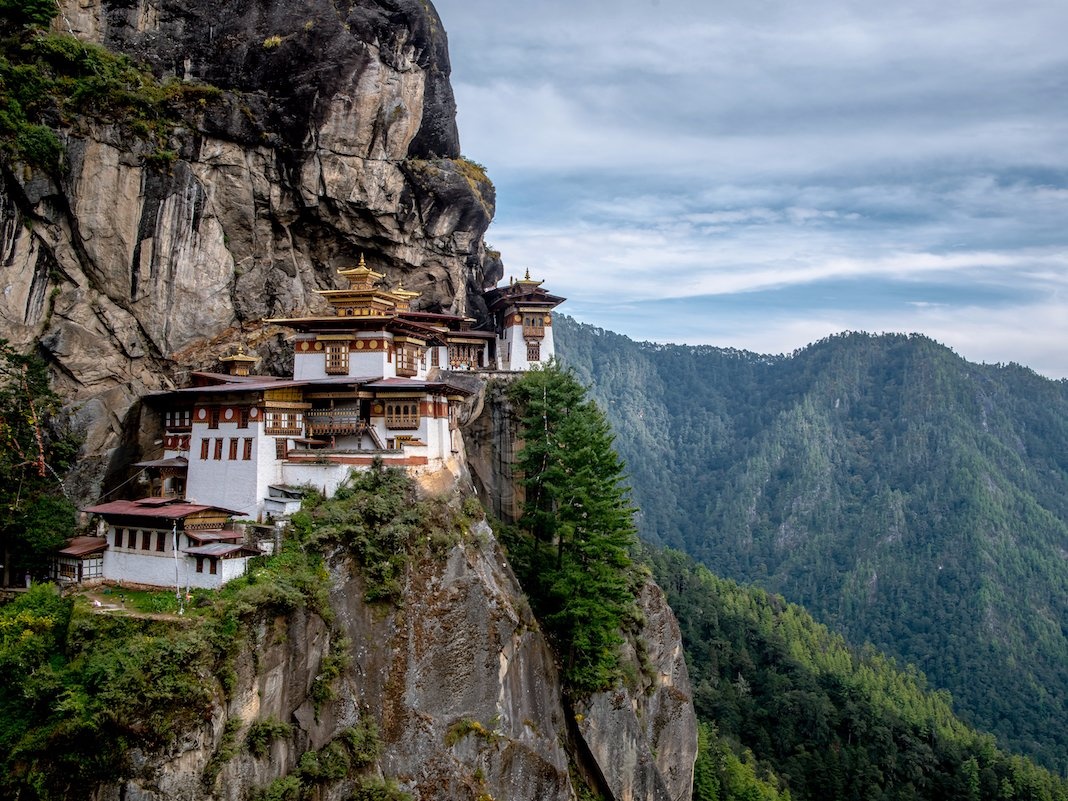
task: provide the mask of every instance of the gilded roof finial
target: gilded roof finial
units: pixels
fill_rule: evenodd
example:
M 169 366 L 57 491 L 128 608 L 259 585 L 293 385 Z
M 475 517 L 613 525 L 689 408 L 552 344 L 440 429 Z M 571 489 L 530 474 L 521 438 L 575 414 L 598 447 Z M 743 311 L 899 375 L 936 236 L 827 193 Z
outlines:
M 529 281 L 531 280 L 529 267 L 525 270 L 525 275 L 524 279 L 525 281 Z
M 358 265 L 359 268 L 366 268 L 365 258 L 363 252 L 361 252 Z
M 259 361 L 259 358 L 246 354 L 242 343 L 238 343 L 234 353 L 218 358 L 221 363 L 229 366 L 230 374 L 245 376 L 249 374 L 251 366 Z

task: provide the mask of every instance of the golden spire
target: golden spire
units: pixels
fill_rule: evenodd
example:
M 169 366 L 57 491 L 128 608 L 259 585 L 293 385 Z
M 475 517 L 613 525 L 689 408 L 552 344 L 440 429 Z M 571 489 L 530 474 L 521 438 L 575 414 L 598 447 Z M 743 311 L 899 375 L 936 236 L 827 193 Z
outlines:
M 540 286 L 545 281 L 536 281 L 531 279 L 529 267 L 527 268 L 523 279 L 515 282 L 516 284 L 531 288 Z
M 245 376 L 249 375 L 252 365 L 259 361 L 258 357 L 247 355 L 244 350 L 243 344 L 239 343 L 235 352 L 220 358 L 220 362 L 229 366 L 230 375 L 236 375 Z
M 363 253 L 361 253 L 358 264 L 355 268 L 337 270 L 338 274 L 348 279 L 350 283 L 350 287 L 354 289 L 369 290 L 373 288 L 375 284 L 385 276 L 370 269 L 366 264 L 365 258 Z
M 421 293 L 404 289 L 403 284 L 403 279 L 398 284 L 396 288 L 389 293 L 391 297 L 395 299 L 398 311 L 406 311 L 410 310 L 411 301 L 419 297 Z

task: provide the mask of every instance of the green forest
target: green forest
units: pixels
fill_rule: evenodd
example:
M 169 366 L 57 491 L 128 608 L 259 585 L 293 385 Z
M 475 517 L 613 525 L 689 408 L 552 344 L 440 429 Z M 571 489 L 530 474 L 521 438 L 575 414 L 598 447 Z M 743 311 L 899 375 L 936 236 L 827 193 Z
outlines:
M 413 564 L 443 559 L 452 547 L 470 536 L 471 522 L 483 514 L 475 501 L 458 508 L 445 499 L 419 500 L 412 479 L 400 471 L 376 467 L 357 475 L 328 500 L 311 491 L 293 521 L 282 549 L 218 591 L 196 589 L 180 617 L 175 592 L 98 588 L 99 592 L 122 594 L 124 610 L 118 614 L 99 614 L 83 594 L 60 594 L 53 584 L 38 584 L 0 608 L 0 798 L 44 801 L 91 798 L 99 784 L 135 775 L 146 751 L 165 750 L 218 714 L 237 688 L 239 658 L 257 648 L 257 631 L 267 621 L 305 611 L 319 615 L 330 631 L 330 649 L 321 660 L 310 694 L 316 709 L 335 698 L 340 677 L 352 658 L 330 602 L 331 579 L 325 554 L 344 560 L 362 576 L 366 600 L 384 610 L 399 603 L 403 580 Z M 293 771 L 248 796 L 253 801 L 301 801 L 318 797 L 324 785 L 345 782 L 358 788 L 347 798 L 401 801 L 411 796 L 398 791 L 373 768 L 382 746 L 373 717 L 366 716 L 319 751 L 306 751 Z M 240 741 L 236 733 L 245 725 L 239 716 L 228 719 L 222 742 L 198 779 L 206 789 L 215 785 L 222 767 L 243 750 L 262 756 L 272 740 L 296 737 L 291 721 L 263 720 L 252 723 Z
M 1049 801 L 1068 798 L 1067 784 L 1023 757 L 1008 755 L 996 747 L 992 736 L 978 733 L 955 718 L 945 691 L 933 692 L 915 669 L 904 670 L 871 647 L 858 652 L 799 607 L 757 588 L 748 588 L 718 577 L 680 552 L 663 549 L 647 556 L 679 620 L 694 688 L 695 707 L 702 724 L 702 749 L 695 776 L 695 801 L 727 801 L 732 798 L 771 801 L 788 796 L 795 801 L 882 800 L 977 801 L 981 799 L 1031 799 Z
M 678 616 L 700 724 L 694 801 L 785 801 L 789 799 L 924 799 L 1068 801 L 1068 784 L 1024 757 L 1010 755 L 955 717 L 948 692 L 932 690 L 916 668 L 903 668 L 871 647 L 858 649 L 782 597 L 720 578 L 681 552 L 638 545 L 632 523 L 633 507 L 606 417 L 570 372 L 554 369 L 532 372 L 509 389 L 523 443 L 517 466 L 527 499 L 517 526 L 497 528 L 556 656 L 572 699 L 632 681 L 620 659 L 622 642 L 640 638 L 641 618 L 634 596 L 651 571 Z M 236 688 L 235 663 L 261 621 L 305 609 L 316 612 L 334 633 L 312 692 L 316 705 L 331 701 L 348 658 L 348 643 L 335 632 L 325 553 L 346 553 L 362 577 L 366 601 L 387 606 L 398 604 L 405 577 L 471 536 L 471 524 L 483 514 L 475 501 L 418 500 L 410 477 L 377 467 L 355 476 L 329 500 L 312 492 L 290 526 L 283 550 L 219 592 L 197 590 L 184 618 L 176 618 L 172 593 L 129 593 L 129 604 L 144 614 L 125 618 L 93 614 L 85 597 L 60 597 L 51 585 L 40 585 L 0 610 L 0 797 L 39 799 L 86 797 L 96 783 L 132 773 L 140 749 L 164 748 L 206 719 Z M 358 788 L 352 798 L 404 798 L 406 794 L 370 772 L 383 747 L 369 717 L 322 749 L 304 754 L 294 770 L 257 791 L 256 798 L 310 799 L 333 781 Z M 262 755 L 271 741 L 295 736 L 289 721 L 264 720 L 253 724 L 241 740 L 233 721 L 200 781 L 212 787 L 225 763 L 243 750 Z
M 859 650 L 780 596 L 720 578 L 680 551 L 653 547 L 636 551 L 628 518 L 633 511 L 607 420 L 571 372 L 555 366 L 525 374 L 508 391 L 516 412 L 521 448 L 516 466 L 525 490 L 525 505 L 517 527 L 497 527 L 517 573 L 556 650 L 572 692 L 578 695 L 605 689 L 627 677 L 618 668 L 618 643 L 638 631 L 632 599 L 645 565 L 664 590 L 680 624 L 700 725 L 694 801 L 866 800 L 929 801 L 997 799 L 1068 800 L 1068 784 L 1027 759 L 1000 751 L 991 735 L 976 732 L 954 714 L 949 693 L 932 689 L 916 668 L 903 668 L 870 646 Z
M 1019 365 L 976 365 L 922 335 L 842 334 L 786 356 L 765 356 L 731 349 L 640 343 L 563 317 L 556 324 L 561 358 L 591 390 L 612 424 L 639 512 L 637 529 L 645 541 L 686 551 L 720 575 L 782 594 L 861 648 L 867 643 L 922 672 L 934 686 L 951 692 L 955 711 L 968 722 L 995 735 L 1001 746 L 1030 755 L 1062 776 L 1068 771 L 1068 631 L 1068 382 L 1048 380 Z

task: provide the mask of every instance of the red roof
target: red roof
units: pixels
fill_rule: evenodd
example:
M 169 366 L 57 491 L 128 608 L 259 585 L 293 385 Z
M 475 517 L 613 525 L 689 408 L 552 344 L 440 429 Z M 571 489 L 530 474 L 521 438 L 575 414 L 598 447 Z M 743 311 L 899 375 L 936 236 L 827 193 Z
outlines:
M 362 388 L 372 390 L 422 390 L 430 393 L 453 392 L 466 395 L 472 395 L 472 391 L 444 381 L 425 381 L 417 379 L 397 378 L 388 378 L 365 384 Z
M 277 389 L 301 387 L 312 385 L 349 385 L 371 380 L 375 377 L 360 377 L 338 376 L 329 378 L 305 379 L 298 380 L 292 379 L 280 379 L 268 380 L 258 376 L 256 381 L 237 382 L 204 386 L 187 387 L 175 390 L 167 394 L 190 394 L 194 395 L 209 394 L 254 392 Z
M 249 556 L 262 555 L 259 551 L 240 544 L 216 542 L 210 544 L 183 549 L 183 553 L 195 556 L 228 557 L 238 553 Z
M 57 552 L 61 555 L 79 557 L 90 555 L 105 550 L 108 546 L 107 538 L 87 536 L 81 536 L 70 539 L 65 547 Z
M 178 499 L 160 498 L 147 498 L 133 501 L 124 500 L 114 501 L 86 508 L 84 512 L 106 516 L 134 516 L 170 520 L 179 520 L 199 512 L 213 510 L 232 515 L 240 514 L 239 512 L 215 506 L 198 504 Z
M 203 531 L 187 531 L 185 533 L 191 540 L 200 544 L 215 542 L 229 542 L 242 539 L 242 535 L 239 532 L 231 530 L 224 531 L 220 530 L 205 530 Z

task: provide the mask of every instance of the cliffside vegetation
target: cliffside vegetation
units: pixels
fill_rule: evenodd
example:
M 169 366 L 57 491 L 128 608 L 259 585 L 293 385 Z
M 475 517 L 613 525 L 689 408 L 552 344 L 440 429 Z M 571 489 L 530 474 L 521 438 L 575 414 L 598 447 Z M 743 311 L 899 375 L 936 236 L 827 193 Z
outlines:
M 52 552 L 74 534 L 75 508 L 63 493 L 61 478 L 77 455 L 79 441 L 58 420 L 59 398 L 51 391 L 45 364 L 34 355 L 21 355 L 0 338 L 0 476 L 0 558 L 4 566 L 0 574 L 0 587 L 12 583 L 23 584 L 25 576 L 41 577 L 46 574 Z
M 1004 746 L 1033 756 L 1059 773 L 1068 772 L 1068 680 L 1062 667 L 1068 663 L 1068 565 L 1063 556 L 1068 534 L 1068 382 L 1046 380 L 1019 366 L 974 365 L 921 336 L 848 334 L 829 338 L 784 358 L 716 348 L 645 344 L 565 319 L 558 324 L 559 349 L 566 364 L 590 385 L 613 425 L 641 513 L 637 521 L 643 538 L 685 550 L 725 577 L 755 583 L 802 605 L 857 646 L 867 643 L 923 671 L 935 686 L 951 691 L 957 711 L 970 723 L 993 733 Z
M 145 158 L 161 166 L 176 158 L 166 137 L 183 117 L 220 94 L 214 87 L 174 80 L 161 83 L 147 70 L 135 65 L 129 58 L 69 35 L 48 33 L 44 31 L 57 9 L 52 0 L 5 0 L 0 6 L 0 154 L 45 168 L 57 168 L 63 151 L 58 131 L 86 125 L 93 119 L 120 124 L 129 134 L 147 142 Z
M 96 785 L 130 775 L 134 750 L 163 749 L 215 716 L 236 685 L 235 663 L 241 653 L 255 650 L 254 631 L 260 622 L 299 610 L 309 610 L 331 625 L 334 617 L 329 598 L 330 581 L 323 554 L 340 546 L 352 554 L 365 580 L 369 601 L 396 602 L 407 559 L 436 554 L 457 541 L 469 520 L 437 501 L 417 501 L 411 480 L 396 470 L 375 469 L 358 475 L 331 500 L 313 496 L 295 521 L 282 550 L 218 592 L 194 590 L 184 616 L 178 617 L 174 592 L 130 593 L 116 588 L 99 595 L 122 607 L 104 612 L 83 596 L 61 598 L 52 585 L 41 584 L 0 609 L 0 797 L 59 799 L 88 797 Z M 377 758 L 377 737 L 370 723 L 349 731 L 324 749 L 304 754 L 296 770 L 261 791 L 264 798 L 303 800 L 318 784 L 345 779 L 355 783 L 354 798 L 402 798 L 398 791 L 379 781 L 358 779 Z M 206 769 L 203 780 L 210 787 L 222 765 L 242 749 L 263 752 L 271 740 L 293 736 L 287 722 L 230 720 L 219 751 Z M 317 706 L 332 699 L 347 658 L 346 643 L 335 633 L 310 693 Z M 249 728 L 242 740 L 236 735 L 245 723 Z
M 695 706 L 705 728 L 695 784 L 695 801 L 781 798 L 787 790 L 793 801 L 851 799 L 928 799 L 932 801 L 1001 799 L 1068 800 L 1068 784 L 1023 758 L 999 751 L 992 737 L 972 730 L 954 716 L 946 692 L 932 690 L 914 669 L 902 670 L 891 660 L 870 648 L 857 652 L 800 608 L 757 588 L 746 588 L 716 576 L 681 553 L 667 550 L 650 555 L 654 573 L 679 618 L 695 693 Z
M 622 480 L 623 466 L 612 447 L 613 438 L 604 416 L 572 374 L 554 365 L 527 373 L 510 387 L 509 394 L 518 411 L 523 446 L 517 459 L 526 501 L 517 527 L 501 529 L 509 557 L 534 610 L 559 654 L 566 682 L 578 696 L 610 688 L 621 679 L 620 654 L 623 633 L 636 621 L 635 580 L 630 552 L 636 543 L 631 507 Z

